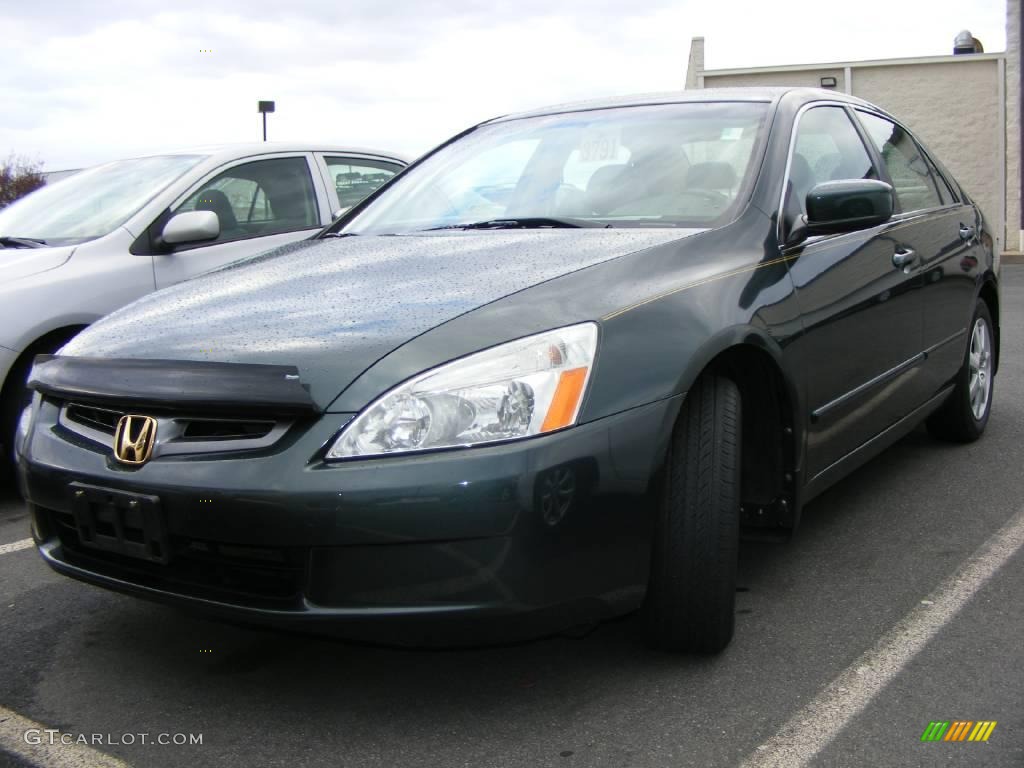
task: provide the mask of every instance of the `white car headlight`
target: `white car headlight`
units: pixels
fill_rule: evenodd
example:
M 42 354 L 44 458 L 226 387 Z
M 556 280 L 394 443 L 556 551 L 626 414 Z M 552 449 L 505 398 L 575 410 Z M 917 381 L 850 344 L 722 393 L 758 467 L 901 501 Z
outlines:
M 528 437 L 575 425 L 593 365 L 599 331 L 595 323 L 584 323 L 512 341 L 441 366 L 414 377 L 380 397 L 348 424 L 328 451 L 326 459 L 342 459 L 465 446 Z
M 14 441 L 14 453 L 15 461 L 21 455 L 29 434 L 31 430 L 33 417 L 33 403 L 24 408 L 18 420 Z

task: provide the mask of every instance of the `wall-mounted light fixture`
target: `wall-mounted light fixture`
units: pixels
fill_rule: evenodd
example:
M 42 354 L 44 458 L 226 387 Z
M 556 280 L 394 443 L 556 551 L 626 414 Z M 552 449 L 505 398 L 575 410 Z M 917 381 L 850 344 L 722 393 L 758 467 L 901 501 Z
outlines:
M 835 88 L 837 85 L 837 78 L 832 76 L 820 77 L 820 84 L 822 88 Z

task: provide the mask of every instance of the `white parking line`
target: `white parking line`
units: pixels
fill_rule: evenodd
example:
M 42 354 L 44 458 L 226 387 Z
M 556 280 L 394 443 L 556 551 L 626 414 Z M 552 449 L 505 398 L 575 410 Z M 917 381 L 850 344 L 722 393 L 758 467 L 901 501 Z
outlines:
M 971 598 L 1024 544 L 1024 510 L 1021 510 L 985 542 L 966 563 L 881 638 L 875 646 L 865 653 L 822 690 L 817 697 L 795 714 L 773 737 L 757 748 L 742 764 L 741 768 L 795 768 L 808 765 L 926 645 L 939 630 L 952 621 Z
M 61 732 L 23 717 L 15 712 L 0 706 L 0 747 L 36 765 L 52 768 L 130 768 L 128 764 L 118 759 L 84 745 L 74 743 L 62 744 L 60 737 Z M 51 738 L 47 731 L 53 735 L 54 744 L 50 744 Z
M 34 545 L 34 541 L 30 538 L 3 545 L 0 545 L 0 555 L 18 551 L 30 548 Z

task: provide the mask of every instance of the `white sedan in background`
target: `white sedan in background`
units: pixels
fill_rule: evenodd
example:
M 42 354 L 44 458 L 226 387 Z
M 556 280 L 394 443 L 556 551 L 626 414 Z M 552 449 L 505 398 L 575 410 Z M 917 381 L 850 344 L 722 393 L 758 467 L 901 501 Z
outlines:
M 397 174 L 408 162 L 394 153 L 360 149 L 278 143 L 262 143 L 197 149 L 117 161 L 83 171 L 31 194 L 0 211 L 0 443 L 8 458 L 15 424 L 25 401 L 24 381 L 35 354 L 52 353 L 90 323 L 143 295 L 227 263 L 309 236 Z

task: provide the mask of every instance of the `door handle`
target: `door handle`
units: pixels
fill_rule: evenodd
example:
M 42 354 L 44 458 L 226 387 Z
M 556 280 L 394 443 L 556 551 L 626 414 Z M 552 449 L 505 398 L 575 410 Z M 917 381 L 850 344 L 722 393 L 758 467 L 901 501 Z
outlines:
M 975 227 L 960 224 L 959 231 L 959 235 L 962 240 L 969 242 L 975 238 Z
M 893 265 L 897 268 L 906 268 L 913 264 L 916 260 L 916 253 L 914 250 L 907 248 L 899 248 L 894 253 L 892 259 Z

